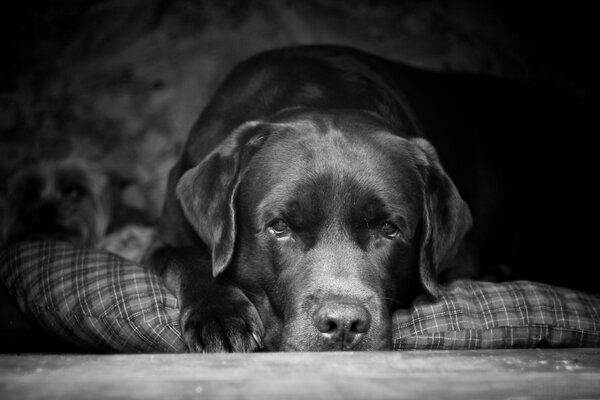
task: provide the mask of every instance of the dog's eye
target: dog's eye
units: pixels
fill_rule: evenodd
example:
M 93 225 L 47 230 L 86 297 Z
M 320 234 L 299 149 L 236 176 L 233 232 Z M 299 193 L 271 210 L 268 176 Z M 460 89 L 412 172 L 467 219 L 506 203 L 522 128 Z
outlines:
M 72 199 L 77 199 L 81 196 L 82 192 L 77 188 L 72 188 L 72 189 L 68 191 L 64 194 L 65 196 L 66 197 Z
M 390 222 L 386 221 L 381 226 L 381 231 L 385 237 L 392 239 L 399 235 L 399 229 L 397 226 Z
M 276 219 L 269 227 L 270 230 L 276 237 L 281 238 L 286 236 L 290 233 L 290 229 L 286 222 L 281 219 Z
M 63 189 L 63 191 L 62 195 L 66 198 L 75 200 L 80 198 L 85 195 L 85 191 L 83 188 L 77 187 L 69 187 L 71 188 L 67 188 Z

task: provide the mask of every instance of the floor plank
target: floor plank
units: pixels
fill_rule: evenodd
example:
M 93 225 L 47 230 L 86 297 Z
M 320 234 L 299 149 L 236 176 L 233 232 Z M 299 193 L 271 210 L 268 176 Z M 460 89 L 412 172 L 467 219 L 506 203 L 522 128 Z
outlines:
M 404 399 L 427 398 L 437 399 L 574 398 L 600 398 L 600 349 L 562 349 L 558 350 L 514 350 L 348 353 L 263 353 L 255 354 L 65 355 L 0 355 L 0 399 L 142 399 L 325 399 Z

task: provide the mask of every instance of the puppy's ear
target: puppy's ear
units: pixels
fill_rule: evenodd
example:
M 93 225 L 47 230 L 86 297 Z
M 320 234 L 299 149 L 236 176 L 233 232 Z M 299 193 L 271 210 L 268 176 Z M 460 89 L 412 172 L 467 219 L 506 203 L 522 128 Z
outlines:
M 418 167 L 423 181 L 423 224 L 419 258 L 421 283 L 428 292 L 435 297 L 439 295 L 441 289 L 437 280 L 437 275 L 441 264 L 451 260 L 454 256 L 464 236 L 471 226 L 472 222 L 471 214 L 468 206 L 461 197 L 453 182 L 443 169 L 435 149 L 427 140 L 420 138 L 410 139 L 415 146 Z
M 212 256 L 213 276 L 219 275 L 229 264 L 233 255 L 236 233 L 236 216 L 235 201 L 237 190 L 250 160 L 255 153 L 262 145 L 266 138 L 265 130 L 260 129 L 258 122 L 247 122 L 236 129 L 224 142 L 197 165 L 183 174 L 176 187 L 176 193 L 186 217 L 205 244 L 209 247 Z

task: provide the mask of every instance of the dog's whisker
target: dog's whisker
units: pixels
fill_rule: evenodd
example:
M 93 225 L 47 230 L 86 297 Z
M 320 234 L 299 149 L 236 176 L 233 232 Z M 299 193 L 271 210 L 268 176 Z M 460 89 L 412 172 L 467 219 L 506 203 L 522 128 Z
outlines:
M 404 302 L 401 301 L 397 299 L 389 297 L 384 297 L 378 296 L 377 298 L 382 301 L 384 302 L 388 301 L 394 303 L 396 303 L 401 306 L 405 306 Z

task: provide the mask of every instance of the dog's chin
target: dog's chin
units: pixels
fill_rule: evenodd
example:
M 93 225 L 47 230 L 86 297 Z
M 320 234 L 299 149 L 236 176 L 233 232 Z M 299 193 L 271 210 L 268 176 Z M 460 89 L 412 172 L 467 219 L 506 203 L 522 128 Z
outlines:
M 325 335 L 321 333 L 312 325 L 303 325 L 296 323 L 287 324 L 282 333 L 280 344 L 275 351 L 289 351 L 318 352 L 341 351 L 384 351 L 392 349 L 392 344 L 391 323 L 385 323 L 380 326 L 373 327 L 367 333 L 359 335 L 353 340 L 341 340 L 333 341 Z
M 392 344 L 391 337 L 382 338 L 364 337 L 358 343 L 351 345 L 347 345 L 342 342 L 332 342 L 322 338 L 318 335 L 312 335 L 314 336 L 284 338 L 281 347 L 277 351 L 292 352 L 296 351 L 307 352 L 312 352 L 365 351 L 384 351 L 392 349 Z

